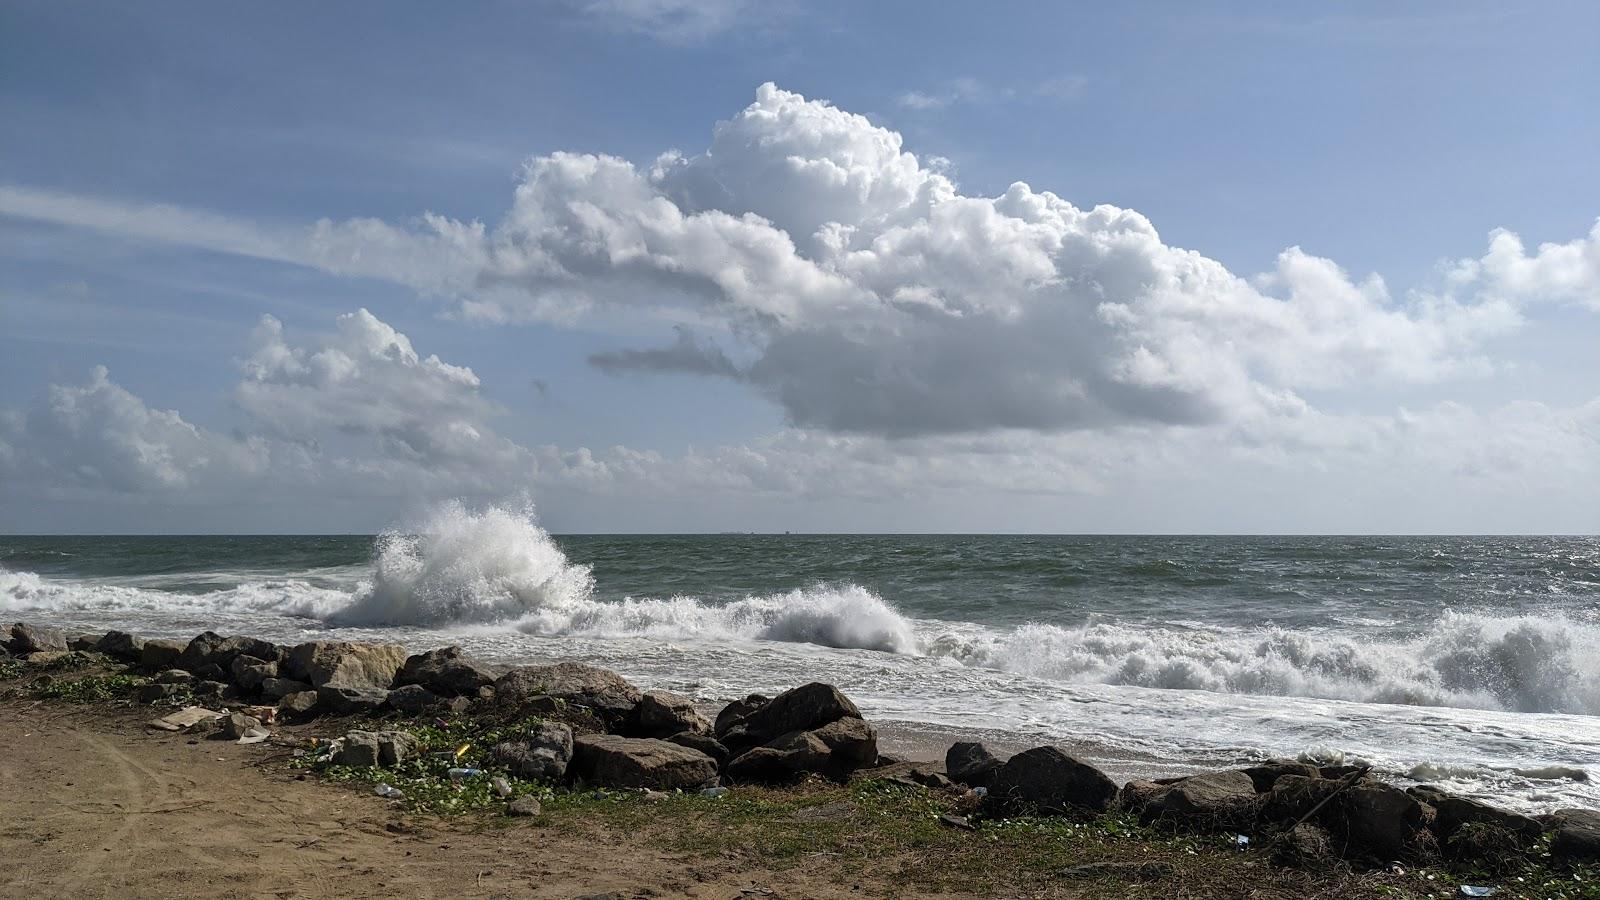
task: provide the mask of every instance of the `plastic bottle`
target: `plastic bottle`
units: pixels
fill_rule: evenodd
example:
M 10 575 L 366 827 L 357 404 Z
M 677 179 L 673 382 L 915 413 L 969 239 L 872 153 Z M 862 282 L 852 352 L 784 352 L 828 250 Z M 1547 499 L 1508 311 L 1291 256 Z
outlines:
M 491 788 L 496 795 L 502 798 L 506 798 L 511 795 L 512 789 L 509 783 L 505 778 L 497 776 L 491 780 Z
M 401 791 L 388 784 L 380 784 L 375 787 L 374 792 L 377 796 L 389 799 L 393 799 L 400 800 L 405 798 L 405 794 Z
M 458 767 L 448 769 L 447 774 L 451 779 L 458 780 L 476 776 L 483 774 L 481 769 L 469 767 Z

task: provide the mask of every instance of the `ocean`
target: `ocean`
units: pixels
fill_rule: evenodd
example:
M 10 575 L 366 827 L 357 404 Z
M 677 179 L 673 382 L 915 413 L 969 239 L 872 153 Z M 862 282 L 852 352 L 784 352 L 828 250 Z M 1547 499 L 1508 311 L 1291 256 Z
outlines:
M 675 690 L 710 702 L 822 679 L 840 686 L 875 721 L 987 736 L 1014 745 L 1059 741 L 1115 773 L 1184 772 L 1277 756 L 1368 763 L 1398 781 L 1427 781 L 1534 812 L 1565 805 L 1600 806 L 1600 539 L 1584 537 L 1319 537 L 763 535 L 550 536 L 524 510 L 448 505 L 412 533 L 372 536 L 0 537 L 0 616 L 84 631 L 118 628 L 152 636 L 186 637 L 206 629 L 291 641 L 325 637 L 396 640 L 418 650 L 456 642 L 492 662 L 579 659 L 617 670 L 642 686 Z

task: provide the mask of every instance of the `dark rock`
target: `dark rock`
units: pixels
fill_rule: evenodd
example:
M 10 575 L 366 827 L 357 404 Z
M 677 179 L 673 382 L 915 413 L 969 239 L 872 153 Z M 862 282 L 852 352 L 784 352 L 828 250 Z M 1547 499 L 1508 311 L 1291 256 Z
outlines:
M 260 684 L 260 693 L 263 699 L 270 700 L 279 700 L 290 694 L 314 690 L 309 684 L 279 677 L 269 677 L 263 679 Z
M 208 662 L 197 667 L 180 666 L 180 668 L 189 669 L 199 680 L 226 683 L 231 683 L 231 675 L 220 665 Z
M 181 695 L 185 690 L 184 686 L 176 684 L 153 683 L 141 686 L 136 693 L 136 698 L 139 703 L 146 704 L 151 704 L 161 700 Z
M 1255 781 L 1243 771 L 1223 771 L 1192 776 L 1165 787 L 1159 798 L 1145 810 L 1145 816 L 1179 823 L 1187 827 L 1206 829 L 1246 829 L 1253 825 L 1261 802 L 1255 790 Z
M 333 715 L 350 715 L 372 711 L 381 707 L 387 699 L 388 691 L 384 689 L 374 689 L 351 686 L 324 685 L 316 689 L 317 703 L 320 710 Z
M 1321 777 L 1319 768 L 1310 764 L 1292 760 L 1272 760 L 1239 770 L 1251 779 L 1256 793 L 1265 793 L 1271 791 L 1278 778 L 1284 775 L 1293 775 L 1312 778 Z
M 441 709 L 446 706 L 447 701 L 421 685 L 412 683 L 402 686 L 388 692 L 384 704 L 388 708 L 401 712 L 414 715 Z
M 1046 814 L 1059 814 L 1072 810 L 1103 811 L 1110 807 L 1118 792 L 1118 786 L 1101 771 L 1079 760 L 1057 747 L 1043 746 L 1024 751 L 1010 758 L 995 774 L 985 801 L 986 808 L 1003 815 L 1031 812 Z
M 981 742 L 957 742 L 948 749 L 945 760 L 946 771 L 952 780 L 973 787 L 987 787 L 1002 764 L 1001 760 L 990 752 Z
M 519 817 L 535 817 L 541 815 L 542 809 L 539 799 L 530 794 L 525 794 L 507 802 L 507 813 L 512 816 Z
M 741 723 L 751 714 L 770 702 L 772 698 L 759 694 L 751 694 L 726 705 L 719 713 L 715 719 L 713 732 L 719 739 L 735 726 Z
M 350 689 L 362 695 L 386 693 L 393 684 L 397 673 L 408 657 L 404 648 L 397 644 L 359 643 L 340 641 L 315 641 L 297 645 L 288 651 L 280 667 L 282 675 L 311 684 L 315 688 Z
M 175 641 L 163 639 L 146 639 L 141 647 L 139 661 L 141 668 L 147 671 L 158 671 L 171 669 L 176 667 L 186 645 Z
M 277 707 L 280 715 L 290 719 L 306 719 L 320 713 L 319 704 L 319 696 L 317 692 L 309 690 L 287 694 L 280 699 Z
M 494 669 L 467 656 L 460 647 L 451 646 L 413 655 L 406 659 L 395 677 L 396 686 L 419 685 L 439 696 L 475 696 L 480 688 L 492 685 L 498 675 Z
M 1159 809 L 1159 802 L 1170 789 L 1171 785 L 1159 784 L 1153 781 L 1136 779 L 1128 782 L 1120 788 L 1114 805 L 1120 810 L 1140 816 L 1146 819 L 1152 818 Z
M 66 637 L 61 631 L 40 626 L 33 626 L 23 623 L 17 623 L 12 626 L 9 648 L 15 655 L 25 655 L 38 652 L 55 651 L 65 651 L 69 649 Z
M 520 708 L 536 698 L 548 697 L 568 705 L 574 705 L 590 709 L 609 727 L 615 727 L 625 722 L 642 696 L 640 691 L 620 676 L 608 670 L 573 662 L 564 662 L 551 665 L 515 667 L 495 681 L 494 694 L 496 704 L 508 708 Z
M 539 780 L 560 781 L 565 775 L 574 753 L 574 740 L 570 728 L 560 723 L 542 722 L 534 725 L 528 732 L 517 739 L 496 745 L 490 752 L 491 758 L 508 769 L 511 773 L 522 777 Z
M 1082 864 L 1062 870 L 1059 874 L 1062 878 L 1077 879 L 1105 879 L 1143 881 L 1153 881 L 1169 877 L 1175 873 L 1175 868 L 1170 864 L 1162 862 L 1128 862 L 1107 861 Z
M 1307 822 L 1298 825 L 1280 836 L 1273 844 L 1275 859 L 1280 865 L 1299 866 L 1325 864 L 1338 858 L 1338 851 L 1329 833 L 1320 826 Z
M 576 775 L 591 783 L 613 787 L 667 790 L 699 787 L 717 776 L 717 766 L 712 758 L 696 750 L 659 739 L 628 738 L 611 735 L 585 735 L 574 739 L 572 769 Z
M 72 651 L 85 652 L 98 652 L 99 642 L 105 635 L 79 635 L 71 637 L 68 641 L 68 649 Z
M 1343 838 L 1366 845 L 1380 859 L 1406 859 L 1412 857 L 1414 846 L 1420 837 L 1418 832 L 1422 825 L 1423 811 L 1418 801 L 1400 789 L 1377 781 L 1360 781 L 1342 793 L 1332 806 L 1338 806 L 1333 818 L 1345 827 L 1331 829 L 1336 838 Z
M 1329 779 L 1292 775 L 1283 775 L 1276 780 L 1272 791 L 1266 795 L 1261 815 L 1263 820 L 1288 825 L 1303 818 L 1339 788 L 1339 782 Z
M 263 660 L 256 657 L 240 654 L 234 658 L 230 666 L 233 682 L 248 694 L 256 693 L 267 678 L 277 678 L 279 665 L 275 660 L 271 661 Z
M 843 718 L 861 719 L 859 711 L 853 703 L 832 685 L 814 682 L 785 692 L 751 712 L 717 737 L 733 751 L 767 743 L 780 736 L 796 732 L 810 731 Z
M 1494 824 L 1483 822 L 1469 822 L 1458 827 L 1444 843 L 1444 854 L 1450 858 L 1468 864 L 1473 868 L 1497 874 L 1508 874 L 1526 863 L 1529 841 L 1521 835 Z
M 228 698 L 231 694 L 236 696 L 237 690 L 232 685 L 218 681 L 198 679 L 191 683 L 190 687 L 196 699 L 219 699 Z
M 727 766 L 729 776 L 736 780 L 751 782 L 786 783 L 812 772 L 840 780 L 853 771 L 876 762 L 876 732 L 861 718 L 842 718 L 812 730 L 790 732 L 736 756 Z
M 1550 848 L 1552 857 L 1561 862 L 1572 863 L 1600 862 L 1600 811 L 1570 808 L 1556 811 L 1551 817 L 1556 829 Z
M 338 765 L 357 767 L 371 767 L 379 765 L 380 739 L 377 733 L 359 730 L 353 730 L 345 734 L 339 741 L 339 745 L 333 755 L 333 762 Z
M 129 663 L 141 663 L 145 639 L 120 631 L 109 631 L 99 641 L 95 649 L 99 652 L 118 660 Z
M 182 668 L 200 674 L 206 666 L 214 666 L 224 673 L 228 672 L 235 658 L 240 655 L 247 655 L 262 660 L 278 661 L 281 650 L 273 643 L 251 637 L 241 636 L 227 637 L 208 631 L 193 638 L 184 649 L 176 664 L 178 668 Z
M 385 767 L 394 767 L 415 756 L 419 746 L 418 740 L 408 732 L 388 730 L 378 733 L 378 764 Z
M 932 789 L 950 789 L 956 787 L 955 783 L 943 772 L 925 772 L 919 769 L 912 769 L 908 775 L 911 780 L 925 787 Z
M 713 724 L 696 710 L 691 699 L 663 691 L 646 691 L 635 706 L 627 724 L 628 733 L 635 736 L 644 737 L 666 738 L 684 732 L 711 734 Z
M 681 732 L 665 738 L 671 742 L 697 750 L 713 758 L 720 768 L 730 760 L 730 753 L 728 748 L 709 734 L 694 732 Z
M 1451 798 L 1453 795 L 1434 785 L 1422 784 L 1407 788 L 1406 792 L 1416 798 L 1421 802 L 1429 804 L 1435 804 L 1443 800 Z
M 154 676 L 153 681 L 160 684 L 185 685 L 192 685 L 196 679 L 192 674 L 181 669 L 169 669 L 158 673 Z
M 1434 831 L 1443 839 L 1448 839 L 1461 827 L 1473 823 L 1492 825 L 1519 836 L 1524 841 L 1537 840 L 1544 830 L 1539 822 L 1530 817 L 1494 806 L 1484 802 L 1464 797 L 1445 795 L 1427 801 L 1435 810 Z M 1418 796 L 1416 792 L 1408 791 L 1414 797 Z

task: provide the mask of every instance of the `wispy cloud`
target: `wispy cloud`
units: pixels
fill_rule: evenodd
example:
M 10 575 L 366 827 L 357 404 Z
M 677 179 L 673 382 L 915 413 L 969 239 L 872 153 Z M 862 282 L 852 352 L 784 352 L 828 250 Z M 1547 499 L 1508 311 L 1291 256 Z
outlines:
M 909 90 L 895 99 L 901 108 L 916 111 L 928 111 L 966 104 L 989 104 L 1039 102 L 1065 102 L 1077 100 L 1084 96 L 1090 84 L 1087 75 L 1067 74 L 1033 82 L 1007 85 L 993 85 L 976 78 L 965 77 L 952 80 L 936 88 Z

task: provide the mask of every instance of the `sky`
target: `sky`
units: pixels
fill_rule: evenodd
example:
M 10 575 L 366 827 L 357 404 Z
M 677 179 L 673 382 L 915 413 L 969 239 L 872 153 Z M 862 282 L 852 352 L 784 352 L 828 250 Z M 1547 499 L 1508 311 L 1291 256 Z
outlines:
M 404 525 L 442 502 L 533 505 L 553 532 L 1600 533 L 1600 8 L 1593 3 L 876 4 L 657 0 L 138 5 L 19 0 L 0 5 L 0 390 L 0 530 L 15 533 L 365 533 Z

